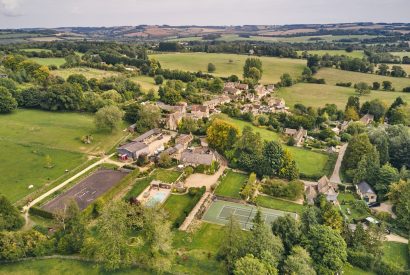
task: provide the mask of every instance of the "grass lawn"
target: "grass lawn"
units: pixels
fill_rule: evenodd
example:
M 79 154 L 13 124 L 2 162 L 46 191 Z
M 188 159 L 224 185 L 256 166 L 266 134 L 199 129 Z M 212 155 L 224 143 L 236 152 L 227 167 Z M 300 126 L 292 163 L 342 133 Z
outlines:
M 136 77 L 133 77 L 129 79 L 141 85 L 141 88 L 143 92 L 148 93 L 148 92 L 150 89 L 154 89 L 155 93 L 158 91 L 159 86 L 155 84 L 155 82 L 153 78 L 148 76 L 140 76 Z
M 171 194 L 163 205 L 163 207 L 169 214 L 169 219 L 172 223 L 173 222 L 185 211 L 190 204 L 193 198 L 194 197 L 187 194 L 181 195 L 177 195 Z
M 373 82 L 377 82 L 381 83 L 384 81 L 391 81 L 393 86 L 397 90 L 395 91 L 401 92 L 403 88 L 410 86 L 410 78 L 401 78 L 395 77 L 381 76 L 376 74 L 372 74 L 355 72 L 334 69 L 332 68 L 324 68 L 319 70 L 319 72 L 314 76 L 317 78 L 324 78 L 327 84 L 334 85 L 339 82 L 352 82 L 353 84 L 361 82 L 365 82 L 371 85 Z
M 408 253 L 408 247 L 406 244 L 394 242 L 385 242 L 383 248 L 384 253 L 383 258 L 388 261 L 396 263 L 401 266 L 405 269 L 409 269 L 410 267 L 410 261 Z
M 60 69 L 52 71 L 52 74 L 57 75 L 66 79 L 72 74 L 81 74 L 83 75 L 88 79 L 92 78 L 101 79 L 105 77 L 117 76 L 121 74 L 118 72 L 101 70 L 92 68 L 79 67 L 81 68 L 74 68 Z
M 334 167 L 328 167 L 329 157 L 327 154 L 311 151 L 296 147 L 292 147 L 282 144 L 284 147 L 290 151 L 299 168 L 300 172 L 306 175 L 311 175 L 328 174 L 328 169 L 332 170 Z M 254 131 L 260 133 L 262 139 L 270 141 L 275 140 L 281 142 L 279 134 L 275 132 L 269 130 L 265 128 L 255 126 L 248 122 L 236 119 L 231 118 L 224 114 L 218 115 L 218 117 L 231 123 L 237 126 L 241 130 L 246 126 L 252 127 Z
M 358 201 L 359 201 L 359 199 L 355 197 L 355 195 L 351 193 L 345 193 L 341 192 L 338 196 L 338 200 L 340 204 L 342 211 L 346 217 L 350 220 L 355 219 L 362 219 L 366 217 L 372 215 L 367 212 L 354 206 L 353 202 Z M 349 209 L 351 214 L 349 215 L 347 211 L 347 209 Z
M 234 74 L 242 78 L 244 62 L 248 57 L 247 55 L 225 54 L 193 53 L 172 53 L 168 54 L 159 54 L 149 56 L 161 62 L 161 67 L 169 69 L 179 69 L 193 72 L 200 71 L 206 72 L 208 63 L 213 63 L 216 67 L 216 71 L 213 75 L 226 77 Z M 306 65 L 306 60 L 269 57 L 259 57 L 263 64 L 263 70 L 264 70 L 261 82 L 265 84 L 272 83 L 276 83 L 280 80 L 280 76 L 284 73 L 288 73 L 295 77 L 299 76 Z
M 134 184 L 131 190 L 126 194 L 125 199 L 127 200 L 132 197 L 136 197 L 150 184 L 152 180 L 159 180 L 163 182 L 171 183 L 177 180 L 178 178 L 181 174 L 180 172 L 162 169 L 155 169 L 150 176 L 140 179 L 137 180 Z
M 7 115 L 0 115 L 0 145 L 2 149 L 0 153 L 0 175 L 0 192 L 6 195 L 11 201 L 15 202 L 45 185 L 64 175 L 66 169 L 71 170 L 85 162 L 87 158 L 84 154 L 98 154 L 106 151 L 116 144 L 123 135 L 122 131 L 111 133 L 96 132 L 92 115 L 73 113 L 56 113 L 34 110 L 25 110 L 21 109 Z M 92 144 L 86 145 L 81 142 L 81 137 L 90 133 L 95 138 Z M 50 156 L 53 164 L 53 168 L 45 168 L 46 160 L 46 154 Z M 34 185 L 33 189 L 28 189 L 28 185 Z
M 246 182 L 248 178 L 248 175 L 240 173 L 235 172 L 231 170 L 229 170 L 220 183 L 215 191 L 215 194 L 218 195 L 228 197 L 236 198 L 240 199 L 240 195 L 239 193 Z
M 269 196 L 265 196 L 259 195 L 256 200 L 257 205 L 262 207 L 274 209 L 283 211 L 287 212 L 291 212 L 299 214 L 301 214 L 303 209 L 303 205 L 298 204 L 283 200 L 279 199 Z
M 41 65 L 47 66 L 51 65 L 55 65 L 59 67 L 65 63 L 65 59 L 63 58 L 28 58 L 33 61 Z
M 151 273 L 142 269 L 135 268 L 123 270 L 116 272 L 105 272 L 100 268 L 93 263 L 86 262 L 74 260 L 52 259 L 45 260 L 37 260 L 17 262 L 18 263 L 4 264 L 0 265 L 0 273 L 3 274 L 35 275 L 51 274 L 55 275 L 60 274 L 68 274 L 66 275 L 74 274 L 78 275 L 117 274 L 138 274 L 147 275 Z
M 354 89 L 329 85 L 310 84 L 304 83 L 300 83 L 288 88 L 280 89 L 278 92 L 278 96 L 284 98 L 288 107 L 292 108 L 297 103 L 299 103 L 316 108 L 320 107 L 324 107 L 326 103 L 336 104 L 340 109 L 344 109 L 349 96 L 353 96 L 357 95 Z M 362 103 L 366 101 L 372 100 L 377 98 L 389 105 L 399 96 L 408 101 L 410 101 L 410 94 L 401 92 L 371 91 L 370 95 L 362 96 L 360 100 Z
M 362 51 L 354 51 L 349 53 L 344 50 L 311 50 L 307 52 L 309 53 L 309 54 L 322 56 L 326 54 L 333 55 L 343 55 L 355 58 L 360 58 L 364 57 L 364 52 Z M 298 55 L 300 55 L 301 56 L 304 51 L 297 51 Z

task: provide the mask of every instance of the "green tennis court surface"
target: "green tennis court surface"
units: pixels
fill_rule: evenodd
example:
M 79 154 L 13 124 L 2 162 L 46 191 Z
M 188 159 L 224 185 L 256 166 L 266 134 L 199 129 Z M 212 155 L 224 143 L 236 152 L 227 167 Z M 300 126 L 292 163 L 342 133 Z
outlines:
M 257 206 L 247 205 L 219 200 L 213 202 L 208 209 L 204 215 L 202 220 L 214 223 L 224 225 L 228 222 L 230 216 L 233 216 L 241 225 L 243 229 L 249 230 L 253 226 L 252 222 L 257 212 Z M 296 219 L 297 215 L 295 213 L 291 213 L 277 210 L 264 208 L 260 208 L 262 215 L 262 220 L 264 220 L 267 225 L 270 225 L 277 217 L 282 216 L 289 214 Z

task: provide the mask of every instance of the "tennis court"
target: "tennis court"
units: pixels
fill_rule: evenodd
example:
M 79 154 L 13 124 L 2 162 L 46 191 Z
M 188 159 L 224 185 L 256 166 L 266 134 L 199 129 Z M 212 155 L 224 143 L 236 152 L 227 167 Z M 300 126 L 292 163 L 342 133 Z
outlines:
M 252 222 L 257 212 L 257 206 L 247 205 L 219 200 L 212 203 L 204 215 L 202 220 L 214 223 L 224 225 L 228 222 L 230 216 L 233 216 L 241 225 L 243 229 L 249 230 L 253 226 Z M 268 226 L 278 217 L 283 215 L 289 214 L 296 219 L 297 215 L 298 214 L 285 212 L 278 210 L 264 208 L 260 208 L 262 214 L 262 218 Z

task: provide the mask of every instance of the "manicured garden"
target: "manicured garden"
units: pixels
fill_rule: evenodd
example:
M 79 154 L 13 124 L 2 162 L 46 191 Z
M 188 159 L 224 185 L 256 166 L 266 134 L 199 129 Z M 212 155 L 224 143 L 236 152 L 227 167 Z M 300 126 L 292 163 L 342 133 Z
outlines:
M 341 209 L 343 214 L 347 217 L 349 221 L 356 220 L 360 220 L 365 218 L 371 215 L 369 212 L 368 208 L 363 201 L 358 198 L 352 193 L 346 193 L 340 192 L 338 196 L 338 200 L 340 203 Z M 350 210 L 350 215 L 349 213 Z
M 128 199 L 138 197 L 144 190 L 153 180 L 157 180 L 168 183 L 172 183 L 176 181 L 181 174 L 182 173 L 175 171 L 171 170 L 159 169 L 155 169 L 149 176 L 136 180 L 131 190 L 126 194 L 125 199 L 128 200 Z
M 227 170 L 229 171 L 223 177 L 221 181 L 215 191 L 215 194 L 218 195 L 226 197 L 230 197 L 240 199 L 240 192 L 246 182 L 248 178 L 248 175 L 246 174 L 235 172 L 231 170 Z
M 246 55 L 202 53 L 171 53 L 169 54 L 159 54 L 149 56 L 159 61 L 160 61 L 162 68 L 171 69 L 176 69 L 194 72 L 201 71 L 206 72 L 208 63 L 213 63 L 216 67 L 215 76 L 226 77 L 234 74 L 238 76 L 241 76 L 243 72 L 243 67 L 248 56 Z M 280 76 L 284 73 L 288 73 L 295 77 L 299 76 L 306 64 L 306 60 L 268 57 L 259 57 L 263 64 L 263 69 L 264 71 L 261 82 L 264 84 L 272 84 L 280 81 Z
M 272 197 L 271 196 L 259 195 L 256 200 L 256 204 L 259 206 L 267 208 L 275 209 L 287 212 L 291 212 L 299 214 L 301 214 L 303 209 L 303 205 L 298 204 L 290 202 L 290 201 L 283 200 Z

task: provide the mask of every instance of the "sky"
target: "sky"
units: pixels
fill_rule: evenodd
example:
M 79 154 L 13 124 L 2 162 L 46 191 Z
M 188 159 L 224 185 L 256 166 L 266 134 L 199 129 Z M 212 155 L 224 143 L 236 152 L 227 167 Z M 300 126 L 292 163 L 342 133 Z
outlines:
M 309 23 L 375 22 L 410 22 L 410 0 L 247 0 L 117 0 L 0 0 L 0 28 L 56 27 L 83 26 L 130 26 L 143 24 L 154 25 L 244 25 L 275 25 Z

